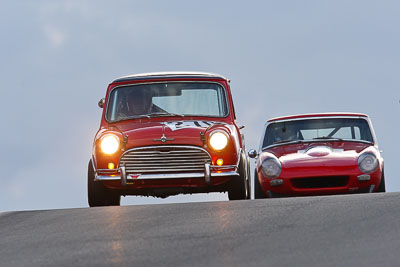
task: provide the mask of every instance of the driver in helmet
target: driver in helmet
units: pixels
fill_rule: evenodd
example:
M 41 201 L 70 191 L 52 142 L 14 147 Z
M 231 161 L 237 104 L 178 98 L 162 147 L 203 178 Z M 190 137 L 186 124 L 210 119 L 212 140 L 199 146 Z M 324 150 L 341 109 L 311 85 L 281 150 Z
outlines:
M 297 133 L 296 129 L 289 127 L 283 127 L 282 129 L 278 131 L 278 136 L 276 136 L 276 141 L 291 141 L 298 140 Z
M 153 106 L 152 101 L 151 92 L 150 92 L 144 88 L 136 88 L 130 91 L 127 97 L 127 116 L 142 115 L 148 114 L 151 113 L 152 107 Z
M 116 113 L 116 119 L 118 120 L 128 118 L 133 116 L 150 114 L 153 108 L 151 92 L 145 88 L 135 88 L 124 94 L 124 96 L 119 98 L 118 103 L 119 101 L 118 107 Z

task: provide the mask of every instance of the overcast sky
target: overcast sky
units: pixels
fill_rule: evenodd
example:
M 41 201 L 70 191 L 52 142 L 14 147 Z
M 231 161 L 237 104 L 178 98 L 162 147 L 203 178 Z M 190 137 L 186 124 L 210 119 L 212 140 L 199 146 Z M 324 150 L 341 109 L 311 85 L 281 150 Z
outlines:
M 366 113 L 371 117 L 385 161 L 387 191 L 400 191 L 399 137 L 400 31 L 400 1 L 294 1 L 124 1 L 7 1 L 2 1 L 0 12 L 0 34 L 1 112 L 3 119 L 0 135 L 1 156 L 0 211 L 81 207 L 87 207 L 86 183 L 87 168 L 94 136 L 99 126 L 101 111 L 97 106 L 97 101 L 104 96 L 108 83 L 117 77 L 143 72 L 181 70 L 215 72 L 230 78 L 239 123 L 245 125 L 247 149 L 258 147 L 261 131 L 266 120 L 276 116 L 301 113 L 345 111 Z M 123 198 L 123 204 L 139 204 L 196 201 L 227 200 L 227 194 L 200 194 L 159 199 L 140 197 Z

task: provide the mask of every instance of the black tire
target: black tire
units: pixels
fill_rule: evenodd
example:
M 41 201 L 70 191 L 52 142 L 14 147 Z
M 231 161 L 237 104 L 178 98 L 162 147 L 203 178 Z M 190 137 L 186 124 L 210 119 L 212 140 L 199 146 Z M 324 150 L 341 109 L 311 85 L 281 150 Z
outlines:
M 251 199 L 252 186 L 250 170 L 250 162 L 249 157 L 245 157 L 247 158 L 247 198 L 245 199 Z
M 254 175 L 254 198 L 257 199 L 262 199 L 266 198 L 266 196 L 263 192 L 261 188 L 261 186 L 258 179 L 257 170 L 255 170 Z
M 95 179 L 94 170 L 91 162 L 90 160 L 88 167 L 88 203 L 90 207 L 107 206 L 119 206 L 120 204 L 120 200 L 121 196 L 118 194 L 113 192 L 109 189 L 103 186 L 102 182 L 97 182 L 93 180 Z
M 381 181 L 379 186 L 376 192 L 386 192 L 385 179 L 384 170 L 382 173 Z
M 239 200 L 246 199 L 248 190 L 247 189 L 248 181 L 247 183 L 246 176 L 246 172 L 245 163 L 242 155 L 239 164 L 239 176 L 234 176 L 231 180 L 228 191 L 228 196 L 229 200 Z

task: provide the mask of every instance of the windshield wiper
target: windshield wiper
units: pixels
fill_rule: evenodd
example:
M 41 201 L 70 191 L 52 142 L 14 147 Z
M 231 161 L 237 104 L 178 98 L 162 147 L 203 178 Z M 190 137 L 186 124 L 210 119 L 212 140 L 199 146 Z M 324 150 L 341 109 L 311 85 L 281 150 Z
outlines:
M 273 142 L 273 145 L 278 144 L 288 143 L 291 144 L 300 143 L 304 141 L 300 140 L 281 140 L 279 141 Z
M 184 118 L 184 115 L 183 114 L 179 114 L 166 112 L 164 113 L 165 112 L 162 112 L 158 113 L 152 113 L 147 115 L 150 117 L 158 117 L 173 116 L 178 116 Z
M 138 119 L 145 118 L 150 119 L 150 116 L 146 114 L 147 115 L 134 115 L 125 117 L 118 120 L 112 122 L 117 122 L 127 120 L 134 119 Z
M 321 136 L 323 137 L 317 137 L 312 139 L 315 140 L 332 140 L 343 141 L 343 139 L 339 138 L 332 137 L 326 136 Z
M 370 141 L 358 139 L 347 139 L 337 138 L 325 136 L 326 137 L 321 137 L 313 138 L 313 140 L 331 140 L 343 142 L 343 141 L 356 142 L 360 142 L 370 144 L 374 145 L 373 144 L 375 143 Z

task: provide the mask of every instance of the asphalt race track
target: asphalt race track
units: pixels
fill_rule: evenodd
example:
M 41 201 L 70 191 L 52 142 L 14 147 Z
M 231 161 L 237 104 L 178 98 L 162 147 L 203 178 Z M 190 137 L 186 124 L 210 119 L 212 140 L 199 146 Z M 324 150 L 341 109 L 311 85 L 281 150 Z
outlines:
M 241 201 L 175 204 L 36 211 L 0 213 L 0 266 L 161 266 L 344 266 L 400 266 L 400 193 L 374 193 L 370 194 Z

